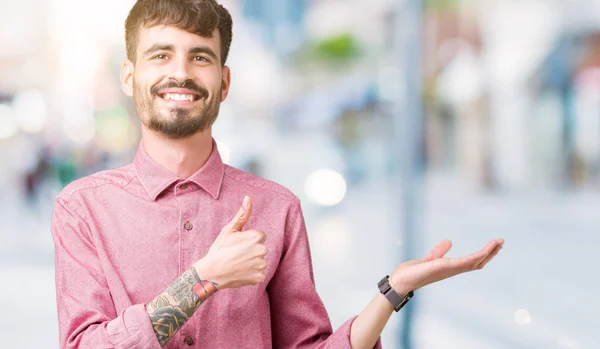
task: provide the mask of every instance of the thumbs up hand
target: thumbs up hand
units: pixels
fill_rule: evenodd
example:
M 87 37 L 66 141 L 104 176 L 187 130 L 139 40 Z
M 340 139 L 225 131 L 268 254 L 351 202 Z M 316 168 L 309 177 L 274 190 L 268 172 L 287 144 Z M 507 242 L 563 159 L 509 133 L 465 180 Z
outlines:
M 264 244 L 266 235 L 263 231 L 255 230 L 242 230 L 252 215 L 252 203 L 250 197 L 246 196 L 241 207 L 234 218 L 224 227 L 210 248 L 206 256 L 194 264 L 200 278 L 211 281 L 217 284 L 217 289 L 234 288 L 258 284 L 264 282 L 267 263 L 264 258 L 268 254 L 268 249 Z

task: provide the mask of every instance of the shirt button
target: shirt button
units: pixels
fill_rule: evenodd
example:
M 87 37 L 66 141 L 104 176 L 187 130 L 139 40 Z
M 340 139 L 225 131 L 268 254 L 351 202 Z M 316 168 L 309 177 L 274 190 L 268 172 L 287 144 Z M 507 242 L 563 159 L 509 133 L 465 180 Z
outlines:
M 192 230 L 193 226 L 191 222 L 190 223 L 189 221 L 185 223 L 184 228 L 189 231 Z
M 192 337 L 188 336 L 186 337 L 185 338 L 185 343 L 189 345 L 189 346 L 193 345 L 194 341 Z
M 182 184 L 180 187 L 181 190 L 186 190 L 188 188 L 188 184 Z

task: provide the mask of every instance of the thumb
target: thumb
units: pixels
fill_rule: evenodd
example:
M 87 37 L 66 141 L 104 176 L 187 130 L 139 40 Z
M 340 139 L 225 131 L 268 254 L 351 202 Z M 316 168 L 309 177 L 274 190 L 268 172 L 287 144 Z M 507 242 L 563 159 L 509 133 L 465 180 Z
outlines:
M 429 254 L 424 260 L 429 261 L 444 257 L 446 253 L 450 250 L 452 246 L 452 242 L 449 240 L 444 240 L 435 247 L 433 248 Z
M 412 260 L 402 263 L 402 265 L 406 267 L 419 264 L 437 259 L 442 258 L 449 251 L 452 246 L 452 242 L 449 240 L 444 240 L 432 249 L 426 257 L 418 259 Z
M 229 224 L 226 225 L 223 230 L 230 232 L 238 232 L 243 230 L 244 226 L 250 218 L 252 211 L 252 204 L 250 196 L 245 196 L 241 206 L 236 215 Z

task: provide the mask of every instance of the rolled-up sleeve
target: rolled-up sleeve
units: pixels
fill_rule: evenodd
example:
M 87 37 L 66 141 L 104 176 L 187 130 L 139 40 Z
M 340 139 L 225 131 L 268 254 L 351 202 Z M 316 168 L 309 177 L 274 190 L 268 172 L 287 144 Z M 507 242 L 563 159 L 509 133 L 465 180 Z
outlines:
M 299 200 L 296 199 L 288 214 L 282 255 L 278 268 L 268 286 L 271 308 L 272 335 L 274 348 L 303 348 L 318 349 L 329 348 L 334 349 L 351 348 L 350 339 L 351 326 L 356 316 L 349 319 L 333 333 L 329 317 L 323 304 L 316 290 L 308 238 Z M 379 338 L 374 348 L 381 348 L 381 342 Z
M 55 246 L 55 267 L 60 349 L 91 348 L 98 349 L 102 348 L 157 349 L 161 348 L 155 335 L 144 304 L 132 305 L 117 314 L 111 296 L 93 241 L 89 227 L 83 219 L 61 198 L 55 201 L 52 218 L 52 235 Z

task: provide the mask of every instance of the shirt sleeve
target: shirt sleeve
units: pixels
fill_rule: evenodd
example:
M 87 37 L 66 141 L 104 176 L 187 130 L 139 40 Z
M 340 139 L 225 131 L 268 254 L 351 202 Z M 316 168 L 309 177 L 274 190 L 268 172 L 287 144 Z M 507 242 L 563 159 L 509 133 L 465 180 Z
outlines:
M 329 317 L 323 303 L 316 291 L 308 238 L 299 200 L 296 200 L 288 215 L 282 255 L 278 268 L 268 286 L 271 308 L 272 338 L 274 348 L 333 349 L 351 348 L 350 341 L 350 333 L 352 324 L 356 316 L 349 319 L 333 333 Z M 374 348 L 381 349 L 381 342 L 379 338 Z
M 65 201 L 57 199 L 53 210 L 51 231 L 55 246 L 55 263 L 56 289 L 60 345 L 60 349 L 97 348 L 160 349 L 161 347 L 155 335 L 144 304 L 132 305 L 118 314 L 112 301 L 109 289 L 91 236 L 89 227 Z

